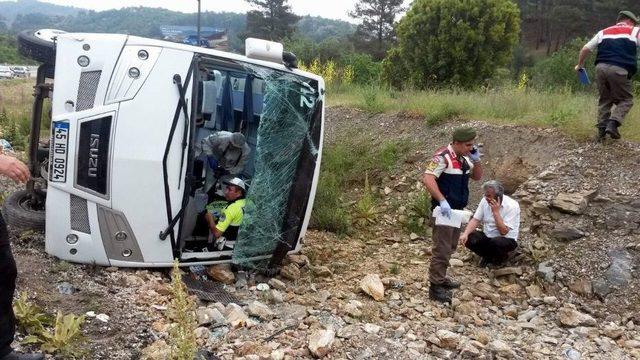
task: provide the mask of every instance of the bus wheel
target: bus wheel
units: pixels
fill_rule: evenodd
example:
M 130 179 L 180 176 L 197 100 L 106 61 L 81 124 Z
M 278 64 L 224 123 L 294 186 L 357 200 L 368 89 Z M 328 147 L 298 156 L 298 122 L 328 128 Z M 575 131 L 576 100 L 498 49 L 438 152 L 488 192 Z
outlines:
M 5 200 L 3 206 L 3 213 L 6 223 L 13 228 L 20 230 L 31 230 L 44 231 L 45 227 L 45 209 L 43 204 L 35 208 L 32 205 L 32 201 L 31 194 L 25 190 L 20 190 L 9 195 Z

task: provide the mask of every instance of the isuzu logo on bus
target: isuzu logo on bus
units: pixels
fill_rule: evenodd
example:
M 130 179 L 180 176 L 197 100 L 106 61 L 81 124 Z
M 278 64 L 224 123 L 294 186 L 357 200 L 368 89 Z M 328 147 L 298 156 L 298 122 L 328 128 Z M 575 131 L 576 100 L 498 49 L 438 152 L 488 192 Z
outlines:
M 110 139 L 112 117 L 111 115 L 87 120 L 81 122 L 78 137 L 77 154 L 78 154 L 76 174 L 76 185 L 101 195 L 107 195 L 108 189 L 108 181 L 109 173 L 108 171 Z
M 97 177 L 98 171 L 99 150 L 100 138 L 100 134 L 91 134 L 90 141 L 88 169 L 88 177 Z

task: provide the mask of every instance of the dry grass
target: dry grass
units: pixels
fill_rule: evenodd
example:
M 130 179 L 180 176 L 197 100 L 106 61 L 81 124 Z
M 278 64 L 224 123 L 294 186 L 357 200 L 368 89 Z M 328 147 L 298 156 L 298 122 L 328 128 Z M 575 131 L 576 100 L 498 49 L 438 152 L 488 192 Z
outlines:
M 373 113 L 382 112 L 404 112 L 423 116 L 428 123 L 436 123 L 453 118 L 464 118 L 504 124 L 515 124 L 554 127 L 576 139 L 586 139 L 595 135 L 596 95 L 588 93 L 574 93 L 562 90 L 548 91 L 510 87 L 489 90 L 467 91 L 444 90 L 438 91 L 404 91 L 400 92 L 377 88 L 353 86 L 343 86 L 329 91 L 328 104 L 356 107 Z M 640 120 L 640 106 L 635 106 L 626 119 L 626 126 L 620 128 L 624 139 L 640 142 L 640 126 L 636 126 Z

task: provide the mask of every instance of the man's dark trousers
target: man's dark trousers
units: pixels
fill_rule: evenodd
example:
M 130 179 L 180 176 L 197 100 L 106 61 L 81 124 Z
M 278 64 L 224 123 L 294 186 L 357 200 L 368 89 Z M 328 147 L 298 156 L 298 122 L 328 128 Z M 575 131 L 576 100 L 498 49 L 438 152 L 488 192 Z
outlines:
M 467 248 L 491 263 L 499 264 L 507 259 L 509 253 L 517 248 L 517 243 L 513 238 L 499 237 L 490 238 L 480 231 L 474 231 L 473 233 L 469 234 L 466 245 Z
M 12 351 L 10 346 L 13 341 L 15 332 L 15 317 L 13 311 L 12 304 L 15 288 L 15 284 L 17 273 L 16 264 L 11 252 L 6 225 L 0 213 L 0 358 L 6 355 Z

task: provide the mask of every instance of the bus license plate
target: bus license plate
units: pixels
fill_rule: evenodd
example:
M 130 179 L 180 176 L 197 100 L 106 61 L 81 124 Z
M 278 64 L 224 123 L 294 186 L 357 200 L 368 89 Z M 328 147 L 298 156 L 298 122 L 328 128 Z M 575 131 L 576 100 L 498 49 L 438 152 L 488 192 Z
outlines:
M 68 147 L 69 123 L 65 121 L 54 122 L 52 137 L 52 144 L 50 168 L 50 182 L 66 182 L 67 169 Z

